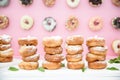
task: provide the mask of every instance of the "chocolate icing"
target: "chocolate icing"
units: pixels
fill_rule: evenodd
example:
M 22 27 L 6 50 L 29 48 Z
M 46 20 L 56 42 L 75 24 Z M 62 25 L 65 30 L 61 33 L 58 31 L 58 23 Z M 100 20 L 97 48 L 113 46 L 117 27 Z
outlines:
M 24 6 L 25 4 L 26 6 L 31 4 L 33 1 L 34 0 L 20 0 Z
M 93 5 L 97 5 L 102 4 L 102 0 L 89 0 L 89 3 L 90 1 Z
M 119 28 L 120 30 L 120 17 L 115 18 L 113 21 L 113 25 L 116 27 L 114 28 Z

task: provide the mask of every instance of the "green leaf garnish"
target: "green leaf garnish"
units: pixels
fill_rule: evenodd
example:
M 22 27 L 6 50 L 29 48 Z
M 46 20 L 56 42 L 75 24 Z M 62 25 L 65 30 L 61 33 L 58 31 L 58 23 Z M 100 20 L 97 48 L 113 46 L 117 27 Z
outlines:
M 82 68 L 82 72 L 86 72 L 84 71 L 88 68 Z
M 120 55 L 119 57 L 112 59 L 111 58 L 108 62 L 112 64 L 113 63 L 120 63 Z
M 8 70 L 13 71 L 17 71 L 20 70 L 14 67 L 9 67 L 9 69 Z
M 45 69 L 43 67 L 39 67 L 38 70 L 42 72 L 45 72 Z
M 63 63 L 62 62 L 61 67 L 65 67 L 65 64 Z
M 118 68 L 114 67 L 108 67 L 107 70 L 120 70 Z

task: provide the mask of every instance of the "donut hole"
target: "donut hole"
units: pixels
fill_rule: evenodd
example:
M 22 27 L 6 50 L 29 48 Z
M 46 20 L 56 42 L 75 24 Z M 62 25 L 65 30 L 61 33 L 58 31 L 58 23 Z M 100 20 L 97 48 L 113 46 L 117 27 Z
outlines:
M 47 25 L 51 26 L 49 25 L 51 25 L 51 21 L 47 21 Z
M 98 21 L 94 21 L 94 25 L 99 25 L 99 22 Z
M 120 48 L 120 42 L 117 46 L 117 48 Z
M 75 0 L 70 0 L 73 2 L 75 2 Z
M 25 24 L 29 24 L 29 21 L 27 20 L 25 20 Z
M 0 24 L 4 23 L 3 22 L 0 18 Z

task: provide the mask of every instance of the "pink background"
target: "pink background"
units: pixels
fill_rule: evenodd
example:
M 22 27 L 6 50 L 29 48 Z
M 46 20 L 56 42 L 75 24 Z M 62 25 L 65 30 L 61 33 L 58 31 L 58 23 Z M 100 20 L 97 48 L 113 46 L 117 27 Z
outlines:
M 9 19 L 10 23 L 8 28 L 1 30 L 0 29 L 0 34 L 7 34 L 12 36 L 12 48 L 13 48 L 15 53 L 14 56 L 16 57 L 20 57 L 19 52 L 18 38 L 23 37 L 25 37 L 29 35 L 34 36 L 38 38 L 39 42 L 38 47 L 37 45 L 38 51 L 37 51 L 41 56 L 42 59 L 45 52 L 44 53 L 42 42 L 43 37 L 48 36 L 54 36 L 58 35 L 62 37 L 64 41 L 62 46 L 64 49 L 63 54 L 66 54 L 65 49 L 65 40 L 67 36 L 78 34 L 83 35 L 85 40 L 88 38 L 88 37 L 97 35 L 101 37 L 104 37 L 106 41 L 106 45 L 108 46 L 108 50 L 107 57 L 108 58 L 116 57 L 117 56 L 112 50 L 111 45 L 112 41 L 116 39 L 120 39 L 119 35 L 120 33 L 120 31 L 115 29 L 111 26 L 111 20 L 113 17 L 120 16 L 120 8 L 119 8 L 115 6 L 111 3 L 111 0 L 104 0 L 102 5 L 99 7 L 91 7 L 88 2 L 88 0 L 80 0 L 80 3 L 78 7 L 74 9 L 69 8 L 66 3 L 66 0 L 57 0 L 55 5 L 51 8 L 45 7 L 42 1 L 43 0 L 34 0 L 33 4 L 30 6 L 26 7 L 22 6 L 19 2 L 19 0 L 11 0 L 10 4 L 9 6 L 4 8 L 0 8 L 0 15 L 5 15 L 9 17 Z M 102 30 L 95 32 L 91 31 L 88 27 L 88 23 L 90 18 L 94 16 L 100 16 L 103 18 L 104 22 L 104 26 Z M 47 32 L 42 26 L 42 22 L 45 17 L 49 17 L 48 16 L 54 17 L 55 18 L 57 22 L 57 26 L 55 30 L 52 32 Z M 65 23 L 68 17 L 72 15 L 77 16 L 80 22 L 80 23 L 79 27 L 75 30 L 73 31 L 69 31 L 65 29 Z M 28 15 L 32 17 L 34 20 L 34 26 L 29 30 L 28 31 L 21 29 L 20 24 L 20 20 L 22 16 L 27 15 Z M 84 50 L 83 54 L 85 55 L 88 51 L 86 46 L 84 41 L 84 43 L 83 48 L 84 46 Z

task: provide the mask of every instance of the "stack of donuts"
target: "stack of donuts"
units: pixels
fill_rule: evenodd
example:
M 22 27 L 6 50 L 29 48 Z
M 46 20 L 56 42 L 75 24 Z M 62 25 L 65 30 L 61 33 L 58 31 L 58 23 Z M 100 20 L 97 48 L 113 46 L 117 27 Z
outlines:
M 67 45 L 66 48 L 67 56 L 66 54 L 66 59 L 68 62 L 67 63 L 67 67 L 70 69 L 80 69 L 84 68 L 84 62 L 82 60 L 82 55 L 83 49 L 82 45 L 84 41 L 83 37 L 80 35 L 75 35 L 67 37 L 66 41 Z
M 54 36 L 50 37 L 47 37 L 43 38 L 43 42 L 44 48 L 45 53 L 46 53 L 44 57 L 45 59 L 45 60 L 42 65 L 43 67 L 44 68 L 49 70 L 53 70 L 61 68 L 61 61 L 65 60 L 64 59 L 64 56 L 62 54 L 63 48 L 61 46 L 63 41 L 61 37 L 59 36 Z
M 23 60 L 19 65 L 20 68 L 23 69 L 28 70 L 32 70 L 37 69 L 39 65 L 38 60 L 39 60 L 39 56 L 40 55 L 36 54 L 37 50 L 37 47 L 36 47 L 38 43 L 37 38 L 36 37 L 32 37 L 28 36 L 29 37 L 21 38 L 18 40 L 18 43 L 20 46 L 19 52 L 22 57 L 22 61 Z
M 86 56 L 86 60 L 88 61 L 88 67 L 91 69 L 102 69 L 106 68 L 107 64 L 105 61 L 106 57 L 107 49 L 107 47 L 105 47 L 105 42 L 104 38 L 99 37 L 95 36 L 96 37 L 89 37 L 86 42 L 87 47 L 88 45 L 89 52 Z
M 11 36 L 3 34 L 4 35 L 0 35 L 0 62 L 11 62 L 13 59 L 13 54 L 14 52 L 12 48 L 11 47 L 11 40 L 12 40 Z

